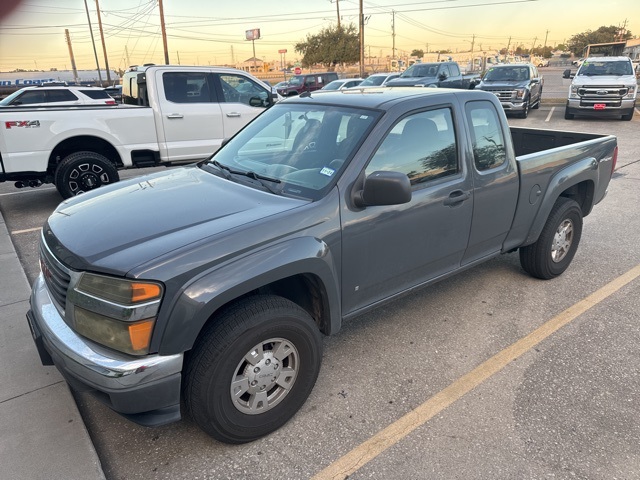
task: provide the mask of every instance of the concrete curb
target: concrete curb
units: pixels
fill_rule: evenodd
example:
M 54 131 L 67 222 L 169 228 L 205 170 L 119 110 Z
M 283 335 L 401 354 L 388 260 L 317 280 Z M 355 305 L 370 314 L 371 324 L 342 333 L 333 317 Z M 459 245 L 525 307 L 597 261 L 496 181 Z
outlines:
M 0 212 L 0 328 L 0 361 L 3 366 L 0 375 L 0 461 L 2 478 L 13 479 L 52 480 L 104 480 L 105 476 L 95 449 L 68 386 L 55 368 L 42 366 L 25 317 L 29 303 L 30 287 L 18 258 L 3 217 Z

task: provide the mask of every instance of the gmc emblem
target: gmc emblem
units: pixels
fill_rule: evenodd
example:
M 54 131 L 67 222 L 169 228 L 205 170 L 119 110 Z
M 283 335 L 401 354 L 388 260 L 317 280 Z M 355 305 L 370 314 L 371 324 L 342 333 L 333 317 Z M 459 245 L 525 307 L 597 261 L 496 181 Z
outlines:
M 33 121 L 6 121 L 5 124 L 5 128 L 8 129 L 15 128 L 13 127 L 20 128 L 18 127 L 27 128 L 36 128 L 40 127 L 40 123 L 37 119 Z

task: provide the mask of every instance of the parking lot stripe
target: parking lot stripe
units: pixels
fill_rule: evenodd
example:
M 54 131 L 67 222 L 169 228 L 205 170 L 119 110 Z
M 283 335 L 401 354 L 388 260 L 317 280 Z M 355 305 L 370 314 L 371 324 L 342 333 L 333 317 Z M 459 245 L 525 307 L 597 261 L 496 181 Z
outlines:
M 334 480 L 347 478 L 389 448 L 408 436 L 409 434 L 478 386 L 551 335 L 640 276 L 640 264 L 587 297 L 570 307 L 529 334 L 498 353 L 450 385 L 404 416 L 349 452 L 314 476 L 312 480 Z
M 28 233 L 36 231 L 39 231 L 43 228 L 41 227 L 36 227 L 38 228 L 33 228 L 20 230 L 16 230 L 11 232 L 12 235 L 20 234 L 24 233 Z
M 554 111 L 555 111 L 555 107 L 556 106 L 552 107 L 548 115 L 545 120 L 545 122 L 549 122 L 551 118 Z

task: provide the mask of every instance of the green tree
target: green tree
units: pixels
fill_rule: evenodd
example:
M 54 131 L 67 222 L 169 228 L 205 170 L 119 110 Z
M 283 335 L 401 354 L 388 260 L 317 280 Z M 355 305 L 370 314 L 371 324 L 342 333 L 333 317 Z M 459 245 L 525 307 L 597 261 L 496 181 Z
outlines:
M 616 26 L 602 26 L 594 31 L 588 30 L 585 32 L 579 33 L 571 37 L 567 43 L 568 48 L 574 55 L 582 56 L 588 44 L 613 42 L 632 38 L 631 32 L 627 31 L 624 35 L 620 35 L 620 28 Z
M 424 51 L 421 49 L 415 49 L 411 51 L 411 56 L 419 58 L 423 58 L 424 56 Z
M 295 45 L 295 51 L 304 56 L 301 61 L 303 66 L 307 67 L 316 64 L 321 64 L 326 67 L 330 71 L 334 71 L 335 65 L 344 63 L 349 64 L 357 63 L 360 58 L 360 51 L 359 36 L 354 25 L 351 24 L 346 27 L 329 27 L 322 30 L 316 35 L 307 35 L 305 41 L 300 42 Z

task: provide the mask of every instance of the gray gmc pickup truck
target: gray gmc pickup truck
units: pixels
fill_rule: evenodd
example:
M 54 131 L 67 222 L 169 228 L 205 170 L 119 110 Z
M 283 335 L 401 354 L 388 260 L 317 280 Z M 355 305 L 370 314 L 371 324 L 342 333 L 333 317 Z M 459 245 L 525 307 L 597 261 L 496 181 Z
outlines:
M 605 195 L 617 158 L 616 137 L 509 127 L 497 97 L 487 92 L 443 89 L 383 88 L 292 97 L 275 105 L 243 129 L 210 158 L 199 163 L 102 187 L 62 202 L 43 226 L 40 246 L 41 274 L 34 285 L 27 316 L 43 365 L 55 364 L 73 388 L 92 392 L 112 409 L 143 425 L 158 425 L 181 419 L 180 403 L 202 429 L 223 442 L 242 443 L 264 436 L 286 423 L 305 402 L 318 376 L 322 357 L 322 336 L 337 333 L 345 321 L 393 299 L 495 257 L 518 249 L 524 271 L 546 280 L 561 274 L 572 261 L 582 234 L 582 220 Z

